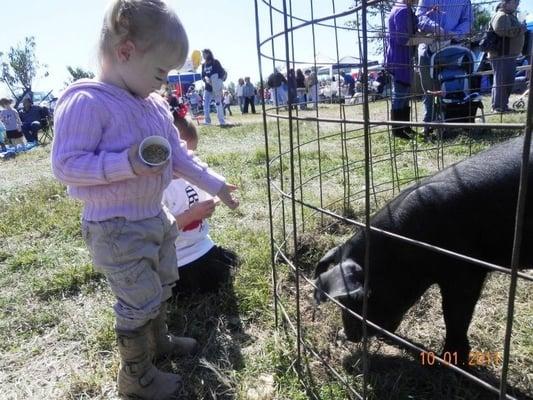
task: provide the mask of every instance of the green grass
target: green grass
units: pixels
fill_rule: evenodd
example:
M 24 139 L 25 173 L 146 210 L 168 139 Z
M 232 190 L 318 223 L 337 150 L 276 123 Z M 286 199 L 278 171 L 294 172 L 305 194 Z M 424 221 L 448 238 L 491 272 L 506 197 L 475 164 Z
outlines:
M 50 176 L 48 145 L 3 163 L 0 220 L 0 348 L 2 352 L 0 382 L 5 398 L 115 399 L 115 381 L 119 363 L 114 334 L 113 299 L 104 278 L 92 270 L 90 257 L 80 234 L 81 205 L 67 196 L 65 189 Z M 347 399 L 346 388 L 310 353 L 302 348 L 302 373 L 296 374 L 296 341 L 289 324 L 280 319 L 280 329 L 275 330 L 265 161 L 267 157 L 261 115 L 231 118 L 238 124 L 233 128 L 200 127 L 199 156 L 238 187 L 241 206 L 235 212 L 220 206 L 211 220 L 211 234 L 216 242 L 235 251 L 243 259 L 233 284 L 216 295 L 197 296 L 171 304 L 169 326 L 174 333 L 195 336 L 203 346 L 198 357 L 165 360 L 159 367 L 182 374 L 185 383 L 183 399 Z M 341 215 L 363 220 L 364 203 L 363 142 L 360 131 L 347 133 L 347 153 L 343 153 L 338 124 L 319 124 L 307 121 L 294 124 L 296 196 L 306 203 L 323 206 Z M 374 160 L 372 206 L 375 210 L 410 182 L 444 167 L 436 161 L 444 151 L 443 163 L 447 166 L 507 136 L 500 132 L 473 139 L 461 136 L 449 142 L 450 146 L 442 149 L 434 144 L 390 142 L 387 132 L 375 129 L 372 136 L 372 155 Z M 450 372 L 420 368 L 415 356 L 374 339 L 370 344 L 372 365 L 368 388 L 370 399 L 487 399 L 487 393 Z M 338 334 L 341 323 L 338 311 L 330 304 L 314 309 L 311 286 L 301 280 L 301 314 L 304 339 L 355 388 L 362 389 L 360 346 L 344 342 Z M 304 207 L 296 206 L 298 268 L 311 277 L 315 263 L 328 248 L 348 238 L 354 228 Z M 497 351 L 502 342 L 508 279 L 495 274 L 488 282 L 469 332 L 474 348 Z M 531 285 L 520 284 L 513 340 L 514 355 L 510 383 L 521 393 L 533 392 L 532 292 Z M 399 332 L 431 348 L 439 348 L 444 334 L 438 289 L 432 288 L 408 315 Z M 291 204 L 273 190 L 274 235 L 293 255 Z M 291 318 L 295 317 L 295 276 L 282 261 L 277 264 L 277 290 Z M 288 122 L 277 124 L 269 118 L 269 154 L 272 159 L 289 148 Z M 272 182 L 290 193 L 290 154 L 284 153 L 270 163 Z M 320 108 L 322 116 L 337 117 L 340 111 L 335 105 Z M 384 103 L 372 103 L 372 117 L 384 116 Z M 343 203 L 345 177 L 350 180 L 350 198 Z M 497 377 L 498 370 L 489 369 L 478 372 L 489 379 Z M 349 118 L 360 118 L 360 109 L 349 109 Z M 414 166 L 413 151 L 417 153 L 418 167 Z M 396 148 L 396 157 L 391 157 L 390 148 Z

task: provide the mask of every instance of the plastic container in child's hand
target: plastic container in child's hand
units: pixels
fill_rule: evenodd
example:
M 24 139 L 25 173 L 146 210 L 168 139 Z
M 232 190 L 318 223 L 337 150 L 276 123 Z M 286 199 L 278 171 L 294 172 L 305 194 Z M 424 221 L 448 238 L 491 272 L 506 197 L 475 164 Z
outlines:
M 171 156 L 171 148 L 170 144 L 167 139 L 161 136 L 149 136 L 142 141 L 139 147 L 139 156 L 144 163 L 151 166 L 158 166 L 166 162 Z

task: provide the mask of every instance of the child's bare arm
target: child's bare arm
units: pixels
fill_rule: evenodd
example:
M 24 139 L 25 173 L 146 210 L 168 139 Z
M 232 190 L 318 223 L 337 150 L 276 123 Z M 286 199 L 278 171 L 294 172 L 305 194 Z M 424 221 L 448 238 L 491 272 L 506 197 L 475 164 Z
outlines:
M 239 201 L 233 197 L 232 192 L 236 190 L 237 190 L 237 186 L 231 184 L 225 183 L 217 194 L 217 195 L 224 204 L 231 209 L 236 209 L 239 205 Z
M 218 203 L 213 199 L 209 199 L 209 200 L 198 202 L 192 205 L 190 209 L 185 211 L 180 214 L 175 215 L 176 221 L 179 228 L 181 229 L 195 221 L 202 220 L 211 217 Z

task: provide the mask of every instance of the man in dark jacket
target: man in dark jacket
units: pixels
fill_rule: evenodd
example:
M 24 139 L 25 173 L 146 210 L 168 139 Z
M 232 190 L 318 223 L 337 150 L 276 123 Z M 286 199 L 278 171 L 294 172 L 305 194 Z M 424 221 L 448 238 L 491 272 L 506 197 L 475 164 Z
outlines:
M 35 105 L 33 103 L 28 97 L 23 100 L 23 109 L 19 113 L 22 124 L 22 131 L 28 143 L 34 142 L 32 143 L 38 144 L 38 140 L 37 133 L 41 129 L 42 125 L 42 121 L 45 120 L 48 115 L 48 111 L 46 108 Z

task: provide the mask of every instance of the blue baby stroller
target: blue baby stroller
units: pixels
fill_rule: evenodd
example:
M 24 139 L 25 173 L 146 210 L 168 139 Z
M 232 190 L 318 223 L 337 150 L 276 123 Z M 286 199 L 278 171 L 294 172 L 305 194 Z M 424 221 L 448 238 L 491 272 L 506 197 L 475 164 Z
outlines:
M 438 89 L 434 94 L 436 99 L 435 117 L 438 121 L 455 123 L 459 122 L 474 123 L 479 109 L 481 121 L 485 121 L 482 99 L 480 94 L 474 90 L 472 85 L 473 77 L 476 67 L 480 63 L 476 63 L 472 51 L 462 46 L 449 46 L 438 51 L 432 56 L 430 66 L 430 75 Z

